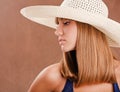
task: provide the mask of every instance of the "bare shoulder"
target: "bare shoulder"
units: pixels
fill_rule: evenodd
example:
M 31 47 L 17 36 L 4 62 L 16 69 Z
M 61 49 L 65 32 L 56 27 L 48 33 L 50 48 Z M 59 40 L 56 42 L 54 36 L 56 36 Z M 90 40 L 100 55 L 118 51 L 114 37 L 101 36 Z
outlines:
M 63 81 L 63 79 L 60 73 L 60 64 L 58 63 L 51 65 L 42 70 L 38 75 L 32 84 L 28 92 L 50 92 L 56 90 L 59 85 L 61 81 L 62 79 Z

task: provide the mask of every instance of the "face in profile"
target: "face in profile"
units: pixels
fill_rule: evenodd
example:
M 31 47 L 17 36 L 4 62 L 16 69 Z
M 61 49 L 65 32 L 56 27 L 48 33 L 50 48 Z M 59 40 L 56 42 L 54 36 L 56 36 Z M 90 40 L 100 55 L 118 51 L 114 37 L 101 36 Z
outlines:
M 58 24 L 57 28 L 55 32 L 55 34 L 58 38 L 58 41 L 62 51 L 65 52 L 67 52 L 75 49 L 76 45 L 77 33 L 77 23 L 75 21 L 67 19 L 57 18 L 57 24 Z

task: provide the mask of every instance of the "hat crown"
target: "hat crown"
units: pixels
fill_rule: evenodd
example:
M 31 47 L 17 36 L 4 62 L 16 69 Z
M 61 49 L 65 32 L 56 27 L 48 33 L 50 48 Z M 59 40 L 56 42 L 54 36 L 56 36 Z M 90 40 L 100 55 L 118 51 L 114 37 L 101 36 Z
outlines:
M 61 6 L 74 8 L 75 9 L 79 9 L 80 10 L 81 9 L 87 11 L 87 12 L 95 14 L 100 15 L 107 17 L 108 17 L 108 9 L 104 2 L 101 0 L 64 0 L 61 5 Z

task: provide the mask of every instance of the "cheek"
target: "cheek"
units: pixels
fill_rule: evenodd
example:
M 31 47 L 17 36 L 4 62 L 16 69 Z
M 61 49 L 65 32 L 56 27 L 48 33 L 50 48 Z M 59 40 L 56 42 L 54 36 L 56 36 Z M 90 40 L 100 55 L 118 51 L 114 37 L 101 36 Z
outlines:
M 71 34 L 71 38 L 75 43 L 77 39 L 77 31 L 76 27 L 72 30 Z
M 74 45 L 76 45 L 77 35 L 75 33 L 75 36 L 74 34 L 72 38 L 71 38 L 73 46 Z
M 75 23 L 65 29 L 66 38 L 70 41 L 71 44 L 75 44 L 77 39 L 77 25 Z
M 69 36 L 69 40 L 72 45 L 76 45 L 77 35 L 77 30 L 74 30 L 73 32 L 73 29 Z

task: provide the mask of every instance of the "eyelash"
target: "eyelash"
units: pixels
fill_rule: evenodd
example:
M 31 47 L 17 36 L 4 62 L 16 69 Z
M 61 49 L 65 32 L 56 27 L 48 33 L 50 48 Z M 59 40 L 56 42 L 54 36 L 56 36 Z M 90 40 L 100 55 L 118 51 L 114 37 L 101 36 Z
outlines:
M 69 25 L 70 23 L 70 21 L 66 21 L 62 23 L 65 25 Z
M 64 24 L 62 25 L 69 25 L 70 23 L 70 21 L 66 21 L 62 23 Z M 58 26 L 59 24 L 59 22 L 57 21 L 55 21 Z
M 62 23 L 65 25 L 71 24 L 70 23 L 70 21 L 67 21 Z

